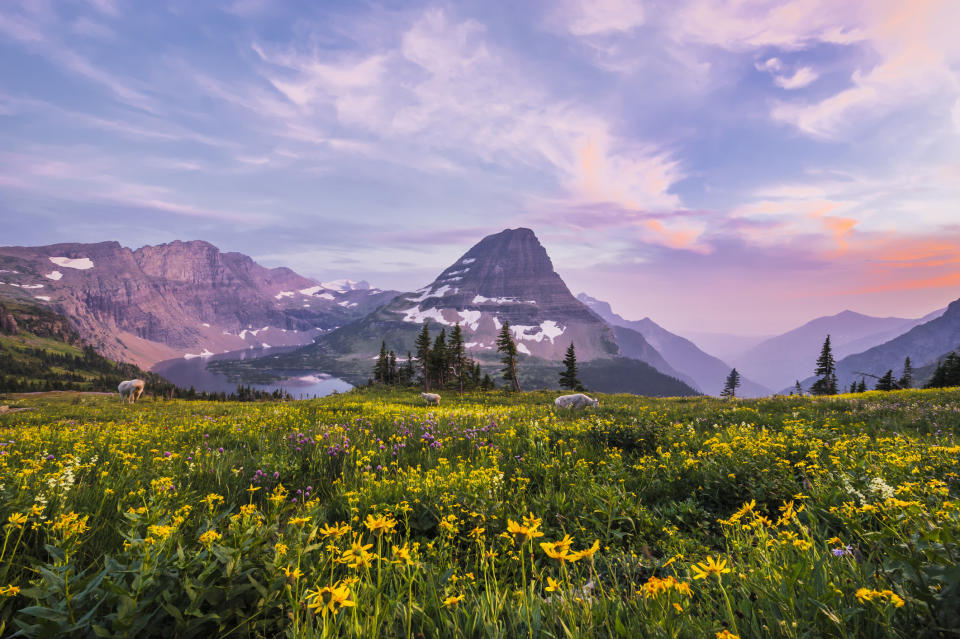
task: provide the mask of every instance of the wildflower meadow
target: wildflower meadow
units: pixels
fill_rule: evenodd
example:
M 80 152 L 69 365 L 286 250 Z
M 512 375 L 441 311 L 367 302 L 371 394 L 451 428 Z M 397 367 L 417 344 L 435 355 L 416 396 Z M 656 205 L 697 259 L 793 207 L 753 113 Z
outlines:
M 554 392 L 445 394 L 442 407 L 425 406 L 414 391 L 362 390 L 309 401 L 246 403 L 145 400 L 128 406 L 109 396 L 15 397 L 14 404 L 31 410 L 0 415 L 0 634 L 28 637 L 793 637 L 960 637 L 960 444 L 960 391 L 940 390 L 731 401 L 710 398 L 652 399 L 624 395 L 600 396 L 600 408 L 574 412 L 553 408 Z

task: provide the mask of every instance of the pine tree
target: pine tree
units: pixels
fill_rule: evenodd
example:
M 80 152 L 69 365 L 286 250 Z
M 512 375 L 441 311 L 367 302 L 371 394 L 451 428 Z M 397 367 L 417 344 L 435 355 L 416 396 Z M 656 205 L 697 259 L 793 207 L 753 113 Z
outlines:
M 387 383 L 395 386 L 398 382 L 398 370 L 396 352 L 392 350 L 389 353 L 389 362 L 387 378 Z
M 460 393 L 462 394 L 464 389 L 464 377 L 468 375 L 470 371 L 466 354 L 461 326 L 458 322 L 452 331 L 448 346 L 448 359 L 454 375 L 458 383 Z
M 798 396 L 803 396 L 804 392 L 799 380 L 795 380 L 795 391 Z
M 412 355 L 410 351 L 408 351 L 406 363 L 401 371 L 401 375 L 400 384 L 403 386 L 409 386 L 413 384 L 415 377 L 415 372 Z
M 727 377 L 723 391 L 721 393 L 721 397 L 725 397 L 734 398 L 735 396 L 736 389 L 741 384 L 739 372 L 734 367 Z
M 504 379 L 513 390 L 519 392 L 521 390 L 517 373 L 517 348 L 511 334 L 509 322 L 505 321 L 498 336 L 496 343 L 498 352 L 501 353 L 501 361 L 504 366 L 501 372 L 503 373 Z
M 903 373 L 898 382 L 900 388 L 905 389 L 911 388 L 913 385 L 913 370 L 910 357 L 906 357 L 904 364 Z
M 431 357 L 431 363 L 430 367 L 432 379 L 435 381 L 438 388 L 443 388 L 447 381 L 448 374 L 450 367 L 448 357 L 446 331 L 444 327 L 434 341 Z
M 494 389 L 494 383 L 492 379 L 489 374 L 490 373 L 485 373 L 481 382 L 481 389 L 484 391 L 488 391 Z
M 866 392 L 867 388 L 867 386 L 864 378 L 861 378 L 857 391 L 858 393 L 862 393 Z
M 415 344 L 417 354 L 417 358 L 420 363 L 421 371 L 423 378 L 424 390 L 430 392 L 430 365 L 431 345 L 429 331 L 429 322 L 425 322 L 421 331 L 418 335 Z
M 566 352 L 563 362 L 565 369 L 559 373 L 559 385 L 563 388 L 573 390 L 581 391 L 585 390 L 582 384 L 578 378 L 578 368 L 575 351 L 575 347 L 573 342 L 571 342 Z
M 833 355 L 829 335 L 827 335 L 817 362 L 817 367 L 815 373 L 818 378 L 811 388 L 811 393 L 815 395 L 835 395 L 838 391 L 838 387 L 836 375 L 835 361 Z
M 380 352 L 374 367 L 373 376 L 374 383 L 386 384 L 389 371 L 389 367 L 388 358 L 385 341 L 382 341 Z
M 893 373 L 892 369 L 886 372 L 878 381 L 875 387 L 876 390 L 883 391 L 890 391 L 894 389 L 894 384 Z

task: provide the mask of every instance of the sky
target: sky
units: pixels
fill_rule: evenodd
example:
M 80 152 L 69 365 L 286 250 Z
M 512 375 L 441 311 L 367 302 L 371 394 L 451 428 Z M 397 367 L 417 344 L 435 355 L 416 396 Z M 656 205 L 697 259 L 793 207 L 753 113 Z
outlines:
M 599 0 L 404 2 L 233 0 L 225 2 L 104 0 L 5 0 L 0 7 L 0 245 L 116 240 L 129 247 L 197 238 L 318 279 L 351 278 L 402 291 L 422 287 L 485 235 L 520 226 L 534 229 L 570 289 L 609 301 L 626 318 L 650 317 L 671 330 L 771 334 L 846 309 L 882 316 L 919 317 L 960 297 L 960 4 L 955 0 L 675 0 Z

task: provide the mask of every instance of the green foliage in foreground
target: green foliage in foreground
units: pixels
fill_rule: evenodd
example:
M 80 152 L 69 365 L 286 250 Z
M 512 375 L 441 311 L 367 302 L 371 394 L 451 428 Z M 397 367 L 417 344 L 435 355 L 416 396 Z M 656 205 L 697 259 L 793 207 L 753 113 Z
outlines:
M 672 399 L 602 396 L 600 409 L 574 413 L 553 409 L 554 393 L 444 395 L 442 407 L 424 407 L 414 392 L 354 392 L 311 401 L 253 404 L 148 401 L 131 406 L 103 397 L 75 396 L 3 400 L 33 410 L 0 416 L 0 512 L 4 537 L 0 560 L 0 633 L 28 636 L 451 637 L 748 637 L 954 637 L 960 627 L 958 474 L 960 391 L 870 393 L 817 399 L 793 397 L 758 400 Z

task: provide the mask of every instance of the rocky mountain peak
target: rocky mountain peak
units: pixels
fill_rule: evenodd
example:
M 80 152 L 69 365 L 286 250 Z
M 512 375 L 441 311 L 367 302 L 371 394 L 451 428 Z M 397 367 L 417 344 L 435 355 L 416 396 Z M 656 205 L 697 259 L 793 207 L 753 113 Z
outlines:
M 439 275 L 433 283 L 414 292 L 399 296 L 384 310 L 385 316 L 413 324 L 421 324 L 427 321 L 448 327 L 460 322 L 473 348 L 492 351 L 497 333 L 505 322 L 512 324 L 520 352 L 549 359 L 559 359 L 570 342 L 574 341 L 582 358 L 609 357 L 617 352 L 610 327 L 574 297 L 554 269 L 550 258 L 532 230 L 520 228 L 506 230 L 485 237 Z

